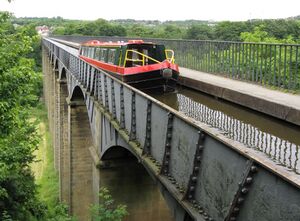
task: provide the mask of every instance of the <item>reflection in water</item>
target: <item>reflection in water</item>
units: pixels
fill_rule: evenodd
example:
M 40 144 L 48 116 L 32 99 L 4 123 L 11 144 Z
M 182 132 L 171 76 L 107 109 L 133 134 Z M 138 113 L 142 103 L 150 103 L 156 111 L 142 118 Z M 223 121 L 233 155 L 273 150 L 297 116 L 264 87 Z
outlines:
M 246 110 L 238 106 L 217 100 L 209 96 L 205 96 L 198 92 L 196 93 L 186 89 L 179 92 L 160 96 L 156 96 L 157 99 L 174 108 L 188 116 L 196 120 L 200 121 L 220 130 L 223 134 L 232 139 L 264 153 L 270 158 L 278 163 L 292 169 L 295 173 L 300 173 L 300 134 L 299 129 L 275 120 L 260 114 Z M 200 102 L 197 102 L 199 98 Z
M 179 111 L 183 112 L 186 115 L 194 119 L 205 123 L 213 127 L 221 130 L 223 134 L 234 140 L 238 141 L 250 147 L 265 153 L 269 157 L 285 166 L 292 169 L 296 172 L 300 173 L 299 156 L 299 146 L 286 140 L 281 139 L 268 133 L 262 131 L 252 125 L 236 119 L 227 115 L 222 112 L 215 110 L 211 109 L 204 105 L 196 102 L 185 96 L 180 94 L 177 94 L 179 106 Z

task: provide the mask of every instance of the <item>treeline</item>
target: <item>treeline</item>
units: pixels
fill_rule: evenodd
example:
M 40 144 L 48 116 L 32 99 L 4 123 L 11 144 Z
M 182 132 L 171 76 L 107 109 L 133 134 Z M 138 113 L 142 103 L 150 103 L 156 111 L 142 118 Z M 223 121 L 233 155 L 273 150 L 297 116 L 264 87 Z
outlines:
M 34 124 L 30 122 L 30 108 L 37 105 L 41 87 L 41 75 L 34 71 L 35 63 L 29 56 L 33 51 L 33 43 L 39 39 L 33 36 L 28 36 L 26 28 L 15 29 L 9 20 L 10 14 L 1 12 L 0 15 L 0 106 L 0 202 L 0 220 L 30 220 L 31 217 L 38 217 L 42 216 L 44 210 L 43 205 L 37 198 L 36 189 L 34 178 L 30 169 L 30 165 L 34 160 L 33 151 L 37 148 L 39 140 Z
M 268 36 L 277 39 L 292 39 L 296 42 L 299 42 L 300 38 L 300 21 L 299 16 L 294 18 L 284 19 L 260 20 L 253 20 L 237 22 L 223 21 L 224 22 L 201 21 L 194 20 L 178 21 L 169 21 L 161 22 L 156 20 L 150 21 L 143 20 L 139 21 L 130 19 L 123 19 L 108 21 L 101 19 L 90 21 L 67 20 L 60 17 L 54 18 L 15 18 L 13 22 L 20 25 L 28 24 L 35 25 L 46 25 L 52 28 L 52 33 L 55 35 L 78 35 L 101 36 L 116 36 L 139 37 L 178 39 L 216 40 L 229 41 L 244 41 L 241 37 L 241 33 L 246 32 L 253 32 L 256 27 L 261 27 L 261 31 L 267 32 Z

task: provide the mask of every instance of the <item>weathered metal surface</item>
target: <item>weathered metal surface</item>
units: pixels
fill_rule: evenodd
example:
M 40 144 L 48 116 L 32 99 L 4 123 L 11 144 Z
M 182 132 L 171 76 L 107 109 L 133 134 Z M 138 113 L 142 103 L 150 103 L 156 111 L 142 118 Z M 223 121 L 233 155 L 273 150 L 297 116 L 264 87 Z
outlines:
M 91 95 L 91 87 L 87 87 L 84 81 L 91 74 L 90 69 L 81 69 L 78 74 L 68 71 L 74 69 L 73 65 L 77 63 L 81 66 L 90 66 L 78 58 L 74 51 L 65 46 L 47 39 L 43 39 L 43 47 L 58 60 L 59 65 L 67 69 L 67 79 L 70 98 L 74 97 L 73 93 L 83 92 L 92 128 L 97 128 L 93 119 L 95 112 L 99 112 L 104 116 L 102 122 L 102 140 L 100 149 L 100 158 L 111 146 L 122 145 L 133 153 L 169 195 L 174 209 L 179 205 L 181 209 L 177 216 L 178 220 L 184 220 L 184 211 L 195 220 L 250 220 L 264 221 L 269 220 L 300 220 L 300 177 L 284 168 L 277 165 L 259 152 L 249 148 L 224 136 L 217 130 L 194 120 L 178 112 L 149 96 L 115 79 L 101 70 L 97 70 L 99 89 L 98 99 Z M 239 196 L 248 193 L 240 207 Z M 251 168 L 254 164 L 257 168 L 258 173 L 252 174 Z M 152 140 L 146 150 L 145 142 L 147 142 L 147 137 Z M 166 168 L 168 173 L 159 173 Z M 73 55 L 74 62 L 68 62 Z M 116 114 L 114 112 L 113 102 L 115 102 Z M 148 114 L 149 104 L 151 102 L 151 110 Z M 101 95 L 104 100 L 99 102 Z M 188 197 L 192 192 L 192 198 Z M 146 126 L 151 127 L 148 131 Z M 59 58 L 63 55 L 64 59 Z

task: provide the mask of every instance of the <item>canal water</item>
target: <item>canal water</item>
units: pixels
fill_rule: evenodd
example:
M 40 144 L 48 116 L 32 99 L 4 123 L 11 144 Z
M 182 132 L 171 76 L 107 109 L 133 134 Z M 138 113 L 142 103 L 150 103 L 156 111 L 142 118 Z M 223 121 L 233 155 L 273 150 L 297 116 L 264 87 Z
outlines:
M 260 113 L 226 101 L 208 95 L 194 90 L 183 87 L 179 87 L 176 92 L 172 93 L 157 95 L 151 95 L 155 98 L 171 107 L 196 120 L 218 129 L 221 133 L 230 138 L 244 144 L 249 148 L 253 148 L 264 153 L 268 157 L 277 163 L 286 167 L 292 170 L 296 173 L 300 173 L 300 127 L 296 126 Z

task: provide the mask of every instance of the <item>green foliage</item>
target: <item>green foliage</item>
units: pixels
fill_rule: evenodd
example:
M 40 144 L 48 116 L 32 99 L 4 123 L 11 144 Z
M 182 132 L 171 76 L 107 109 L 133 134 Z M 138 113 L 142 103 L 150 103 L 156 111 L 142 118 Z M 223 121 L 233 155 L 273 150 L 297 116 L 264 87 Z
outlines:
M 233 22 L 225 21 L 217 24 L 214 28 L 214 38 L 215 40 L 234 41 L 240 41 L 240 33 L 242 32 L 251 31 L 254 24 L 248 21 L 246 22 Z
M 124 205 L 116 205 L 109 192 L 107 188 L 101 188 L 99 194 L 100 200 L 100 204 L 98 205 L 93 205 L 91 209 L 92 215 L 92 220 L 95 221 L 121 221 L 128 213 L 126 210 L 126 206 Z
M 103 19 L 97 19 L 97 20 L 90 22 L 72 22 L 68 23 L 65 27 L 59 25 L 56 29 L 55 27 L 53 34 L 68 35 L 73 35 L 75 34 L 80 35 L 101 36 L 125 36 L 126 34 L 126 30 L 123 26 L 115 24 L 111 24 L 105 20 Z
M 40 91 L 40 76 L 33 71 L 34 60 L 26 58 L 32 50 L 32 38 L 24 34 L 22 31 L 14 29 L 13 25 L 9 22 L 10 13 L 0 13 L 0 123 L 0 185 L 0 220 L 29 220 L 33 217 L 40 218 L 44 213 L 44 206 L 39 201 L 36 196 L 36 186 L 29 166 L 34 160 L 33 151 L 37 148 L 39 140 L 34 126 L 29 120 L 28 108 L 37 103 L 38 99 L 37 91 Z
M 193 25 L 189 28 L 187 29 L 185 38 L 187 39 L 204 40 L 208 40 L 213 38 L 213 30 L 209 26 L 205 24 L 200 24 L 202 25 Z
M 45 158 L 38 158 L 39 161 L 36 166 L 44 169 L 37 171 L 41 174 L 36 178 L 37 188 L 37 195 L 40 201 L 44 203 L 45 211 L 42 217 L 35 220 L 38 221 L 38 220 L 45 221 L 71 221 L 76 220 L 68 215 L 68 207 L 65 205 L 59 202 L 59 186 L 58 175 L 54 168 L 54 159 L 51 138 L 49 131 L 48 120 L 47 115 L 47 111 L 44 104 L 38 103 L 40 104 L 30 110 L 31 117 L 35 119 L 35 123 L 37 128 L 39 128 L 38 134 L 43 138 L 44 142 L 40 142 L 39 149 L 34 154 L 38 156 L 41 155 Z M 36 173 L 38 172 L 34 170 L 32 170 Z

